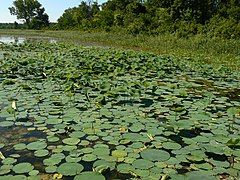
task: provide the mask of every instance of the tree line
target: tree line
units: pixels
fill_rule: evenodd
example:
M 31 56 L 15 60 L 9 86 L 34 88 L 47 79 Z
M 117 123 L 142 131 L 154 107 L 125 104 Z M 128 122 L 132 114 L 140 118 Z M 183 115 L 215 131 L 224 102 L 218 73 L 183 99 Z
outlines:
M 219 36 L 229 38 L 240 38 L 240 0 L 109 0 L 101 5 L 100 6 L 97 2 L 89 3 L 82 1 L 79 6 L 67 9 L 58 20 L 58 22 L 53 28 L 62 30 L 69 29 L 90 30 L 99 29 L 107 31 L 121 31 L 132 34 L 146 33 L 149 34 L 157 34 L 174 33 L 182 37 L 201 33 L 205 33 L 214 36 Z M 16 0 L 13 7 L 9 8 L 11 13 L 21 19 L 24 19 L 29 28 L 41 28 L 49 25 L 48 17 L 40 3 L 36 0 Z M 34 5 L 35 9 L 27 8 L 31 1 Z M 31 14 L 25 13 L 27 12 L 34 12 Z M 18 4 L 25 4 L 23 7 Z

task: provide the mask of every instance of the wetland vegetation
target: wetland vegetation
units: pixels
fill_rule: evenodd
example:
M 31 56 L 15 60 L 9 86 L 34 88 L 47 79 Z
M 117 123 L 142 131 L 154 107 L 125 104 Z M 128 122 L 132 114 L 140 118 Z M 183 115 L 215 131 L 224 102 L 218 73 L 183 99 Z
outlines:
M 82 2 L 79 6 L 67 9 L 55 23 L 50 23 L 44 7 L 36 0 L 15 0 L 9 9 L 11 14 L 25 23 L 0 23 L 0 86 L 0 180 L 36 180 L 40 179 L 89 180 L 111 180 L 115 179 L 150 180 L 240 180 L 240 40 L 239 21 L 240 5 L 238 0 L 221 1 L 211 0 L 194 1 L 180 0 L 110 0 L 102 4 Z
M 215 69 L 210 65 L 201 63 L 197 64 L 189 60 L 180 61 L 176 58 L 156 55 L 152 53 L 118 50 L 112 48 L 90 47 L 82 47 L 78 45 L 63 43 L 28 42 L 20 44 L 0 44 L 0 51 L 1 66 L 0 73 L 0 97 L 1 101 L 0 122 L 1 179 L 18 178 L 27 179 L 48 178 L 81 179 L 87 178 L 98 179 L 169 179 L 239 179 L 240 161 L 239 140 L 240 116 L 239 112 L 240 102 L 240 76 L 239 71 L 229 71 L 224 68 Z

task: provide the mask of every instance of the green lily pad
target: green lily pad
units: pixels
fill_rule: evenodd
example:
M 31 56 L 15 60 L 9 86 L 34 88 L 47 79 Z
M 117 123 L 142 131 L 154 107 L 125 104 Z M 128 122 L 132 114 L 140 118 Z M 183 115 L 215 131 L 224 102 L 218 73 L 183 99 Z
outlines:
M 88 172 L 83 172 L 80 174 L 76 176 L 75 176 L 74 180 L 105 180 L 105 178 L 102 174 L 95 172 L 90 172 L 86 171 Z
M 0 168 L 0 175 L 4 175 L 9 173 L 12 169 L 13 165 L 2 165 Z
M 0 143 L 0 149 L 2 149 L 5 145 L 6 144 Z
M 53 166 L 59 164 L 62 160 L 62 158 L 58 157 L 51 157 L 47 159 L 45 159 L 43 160 L 43 164 L 47 166 Z
M 177 143 L 171 142 L 165 142 L 162 144 L 163 148 L 173 150 L 181 149 L 181 145 Z
M 66 157 L 66 162 L 72 163 L 71 162 L 73 163 L 77 163 L 81 161 L 82 159 L 82 157 L 73 157 L 69 155 L 69 156 Z
M 142 158 L 150 161 L 166 161 L 170 158 L 170 154 L 167 152 L 162 150 L 152 149 L 147 149 L 145 150 L 140 153 Z
M 47 124 L 53 125 L 62 123 L 62 119 L 47 119 L 46 121 L 46 125 Z
M 100 156 L 109 155 L 110 154 L 110 150 L 108 148 L 104 147 L 105 148 L 101 147 L 103 148 L 100 147 L 98 148 L 94 148 L 93 150 L 93 154 L 97 155 L 95 156 Z
M 27 148 L 27 145 L 23 143 L 20 143 L 13 146 L 13 148 L 17 151 L 21 151 Z
M 85 136 L 86 134 L 84 132 L 80 131 L 75 131 L 71 133 L 68 135 L 72 138 L 79 138 L 79 139 Z
M 97 156 L 93 154 L 85 154 L 82 158 L 82 160 L 88 162 L 92 162 L 96 160 L 97 158 Z
M 109 162 L 105 160 L 101 160 L 103 159 L 99 160 L 98 160 L 94 162 L 93 166 L 94 168 L 100 166 L 105 166 L 109 167 L 111 171 L 115 169 L 116 162 Z
M 14 122 L 12 121 L 3 121 L 0 123 L 0 127 L 10 127 L 14 125 Z
M 49 151 L 44 149 L 41 149 L 36 151 L 35 150 L 34 155 L 37 157 L 44 157 L 48 155 L 49 153 Z
M 81 172 L 84 168 L 81 164 L 77 163 L 64 163 L 62 164 L 57 168 L 57 172 L 65 176 L 73 176 L 81 173 Z
M 19 174 L 21 174 L 28 173 L 34 169 L 34 167 L 29 163 L 20 163 L 16 165 L 15 165 L 12 170 L 16 173 Z
M 112 156 L 118 158 L 123 158 L 127 156 L 127 152 L 123 150 L 116 150 L 112 151 Z
M 38 170 L 33 170 L 28 173 L 30 177 L 31 176 L 36 176 L 40 173 L 39 172 Z
M 6 165 L 10 165 L 15 163 L 16 161 L 17 163 L 17 160 L 13 158 L 6 158 L 2 160 L 2 163 Z
M 129 174 L 135 170 L 135 169 L 132 165 L 123 163 L 122 163 L 118 165 L 117 168 L 118 172 L 125 174 Z
M 30 143 L 27 145 L 27 149 L 30 150 L 39 150 L 43 149 L 47 147 L 47 143 L 43 141 L 38 141 Z
M 60 138 L 55 136 L 47 136 L 48 143 L 49 142 L 58 142 Z
M 62 140 L 64 144 L 71 145 L 77 145 L 80 141 L 80 139 L 74 138 L 67 138 Z
M 48 166 L 45 168 L 45 172 L 48 173 L 55 173 L 57 170 L 57 166 Z
M 134 168 L 141 169 L 149 169 L 154 166 L 154 163 L 148 160 L 142 159 L 138 159 L 134 161 L 132 165 L 133 165 Z

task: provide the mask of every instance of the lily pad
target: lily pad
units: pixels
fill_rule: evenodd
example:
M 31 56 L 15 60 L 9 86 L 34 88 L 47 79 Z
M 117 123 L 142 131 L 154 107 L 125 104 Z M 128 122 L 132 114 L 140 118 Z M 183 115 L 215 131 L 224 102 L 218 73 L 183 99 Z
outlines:
M 123 157 L 127 156 L 127 152 L 123 150 L 115 150 L 113 151 L 112 152 L 112 156 L 118 158 L 125 158 Z
M 34 155 L 37 157 L 44 157 L 48 155 L 49 153 L 49 151 L 44 149 L 41 149 L 36 151 L 35 150 Z
M 57 168 L 57 172 L 65 176 L 73 176 L 81 173 L 81 172 L 84 168 L 81 164 L 77 163 L 64 163 L 62 164 Z
M 133 165 L 134 168 L 141 169 L 149 169 L 154 166 L 154 163 L 148 160 L 142 159 L 138 159 L 134 161 L 132 165 Z
M 14 125 L 14 122 L 12 121 L 3 121 L 0 123 L 0 127 L 9 127 Z
M 140 153 L 142 158 L 150 161 L 166 161 L 170 158 L 170 154 L 167 152 L 162 150 L 152 149 L 147 149 L 145 150 Z
M 15 165 L 12 170 L 16 173 L 19 174 L 21 174 L 28 173 L 34 169 L 34 167 L 29 163 L 20 163 L 16 165 Z
M 86 171 L 88 172 L 83 172 L 80 174 L 76 176 L 75 176 L 74 180 L 105 180 L 105 178 L 102 174 L 95 172 L 90 172 Z
M 171 142 L 165 142 L 162 144 L 163 148 L 173 150 L 181 149 L 181 145 L 177 143 Z
M 64 144 L 71 145 L 77 145 L 80 141 L 80 139 L 76 138 L 67 138 L 62 140 Z
M 15 163 L 16 161 L 17 163 L 17 160 L 13 158 L 6 158 L 2 160 L 2 163 L 6 165 L 10 165 Z
M 97 156 L 93 154 L 85 154 L 82 158 L 82 160 L 88 162 L 92 162 L 96 160 L 97 158 Z
M 47 119 L 46 121 L 46 125 L 47 124 L 53 125 L 62 123 L 62 119 Z
M 30 150 L 39 150 L 43 149 L 47 147 L 47 143 L 43 141 L 38 141 L 30 143 L 27 145 L 27 149 Z

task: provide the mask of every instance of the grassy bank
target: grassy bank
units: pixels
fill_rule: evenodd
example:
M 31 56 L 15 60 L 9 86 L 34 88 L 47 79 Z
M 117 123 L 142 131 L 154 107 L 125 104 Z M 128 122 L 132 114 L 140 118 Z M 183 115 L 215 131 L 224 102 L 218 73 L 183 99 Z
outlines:
M 49 37 L 58 38 L 62 41 L 75 42 L 82 44 L 89 45 L 94 45 L 107 46 L 116 48 L 137 50 L 151 52 L 162 55 L 173 56 L 180 58 L 188 59 L 197 63 L 207 63 L 212 65 L 217 68 L 223 66 L 230 68 L 233 70 L 240 70 L 240 40 L 236 40 L 230 39 L 229 40 L 218 38 L 210 38 L 200 35 L 192 37 L 187 39 L 183 38 L 179 38 L 173 35 L 151 36 L 142 35 L 136 36 L 121 33 L 95 32 L 64 31 L 52 31 L 12 30 L 0 30 L 0 35 L 11 35 L 31 37 L 35 36 L 39 37 Z

